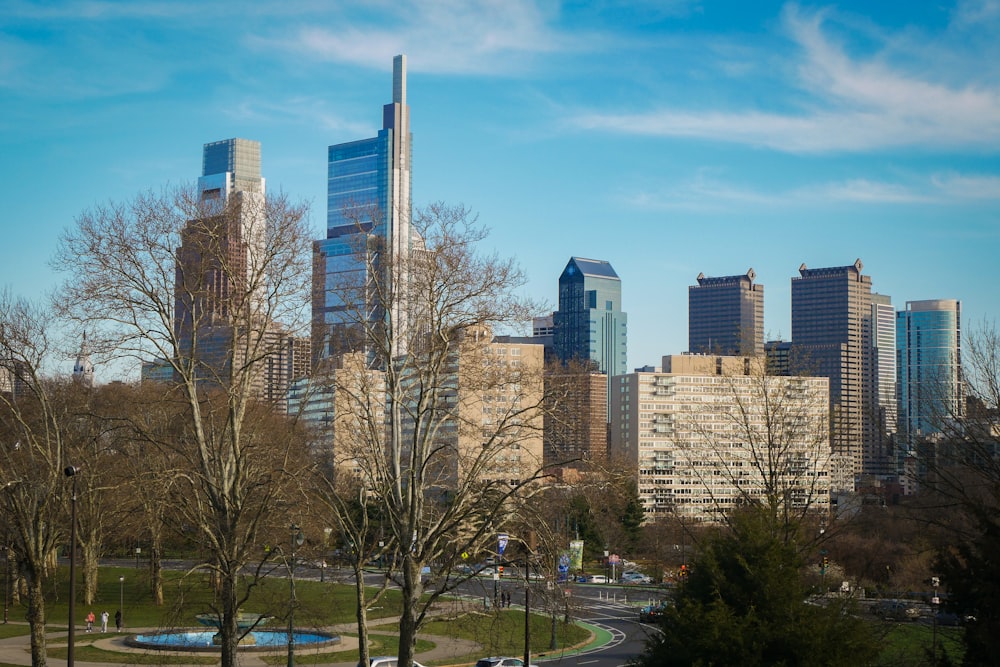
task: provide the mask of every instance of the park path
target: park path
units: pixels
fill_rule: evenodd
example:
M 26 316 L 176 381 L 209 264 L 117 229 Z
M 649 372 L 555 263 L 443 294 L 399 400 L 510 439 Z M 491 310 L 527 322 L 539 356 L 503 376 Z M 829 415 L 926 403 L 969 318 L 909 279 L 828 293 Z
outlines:
M 479 643 L 458 638 L 422 634 L 421 638 L 435 643 L 434 649 L 415 655 L 416 660 L 425 664 L 431 662 L 448 664 L 449 659 L 471 655 L 482 649 Z M 0 640 L 0 665 L 31 665 L 30 646 L 30 636 L 24 635 Z M 120 653 L 149 654 L 149 650 L 126 647 L 124 643 L 126 634 L 160 631 L 159 628 L 138 628 L 122 634 L 112 633 L 94 642 L 95 647 Z M 279 652 L 239 651 L 236 659 L 240 667 L 274 667 L 263 660 L 264 656 L 272 656 Z M 343 633 L 356 633 L 356 624 L 348 623 L 332 626 L 327 629 L 336 634 L 341 634 L 342 642 L 337 651 L 357 648 L 357 637 L 343 637 Z M 398 634 L 398 628 L 384 628 L 398 624 L 398 620 L 392 617 L 369 621 L 369 627 L 381 634 Z M 87 662 L 75 659 L 74 667 L 128 667 L 129 663 Z M 356 663 L 350 662 L 310 664 L 310 667 L 356 667 Z M 53 667 L 65 667 L 67 660 L 49 657 L 47 663 Z M 305 655 L 330 649 L 307 649 L 297 646 L 295 655 Z M 187 655 L 202 658 L 211 656 L 204 653 L 176 652 L 163 652 L 172 655 Z M 67 632 L 47 634 L 49 639 L 64 642 Z M 445 615 L 456 610 L 444 605 L 434 615 Z

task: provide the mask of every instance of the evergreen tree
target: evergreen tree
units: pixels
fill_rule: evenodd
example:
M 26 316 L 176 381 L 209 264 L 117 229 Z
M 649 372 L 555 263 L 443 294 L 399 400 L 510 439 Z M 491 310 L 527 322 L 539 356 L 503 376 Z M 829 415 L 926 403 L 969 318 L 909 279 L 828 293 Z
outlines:
M 669 607 L 661 622 L 662 633 L 653 638 L 644 653 L 631 663 L 636 667 L 661 667 L 671 665 L 864 665 L 878 653 L 873 633 L 863 620 L 849 613 L 840 600 L 823 600 L 821 604 L 807 601 L 808 591 L 803 579 L 803 560 L 793 540 L 787 540 L 785 531 L 776 529 L 771 514 L 754 505 L 731 513 L 728 527 L 708 537 L 702 544 L 687 580 L 680 585 L 674 606 Z

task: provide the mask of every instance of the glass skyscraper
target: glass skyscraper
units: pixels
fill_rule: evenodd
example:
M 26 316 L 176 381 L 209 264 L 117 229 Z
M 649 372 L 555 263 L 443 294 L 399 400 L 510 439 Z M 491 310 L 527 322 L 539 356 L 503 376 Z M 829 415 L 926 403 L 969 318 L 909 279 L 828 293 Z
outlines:
M 393 101 L 383 107 L 383 127 L 375 137 L 330 146 L 328 150 L 328 202 L 326 239 L 314 241 L 312 331 L 314 361 L 344 352 L 356 350 L 365 344 L 357 338 L 361 317 L 370 320 L 390 318 L 393 326 L 402 327 L 395 338 L 402 341 L 406 325 L 406 260 L 414 243 L 420 244 L 419 235 L 411 231 L 411 136 L 409 130 L 409 110 L 406 100 L 406 57 L 398 54 L 393 61 Z M 394 298 L 387 313 L 385 304 L 375 302 L 371 288 L 372 271 L 389 270 L 390 265 L 394 275 L 380 277 L 392 280 Z
M 955 419 L 963 413 L 963 396 L 961 374 L 961 301 L 950 299 L 907 301 L 905 310 L 896 313 L 896 344 L 899 409 L 898 417 L 901 440 L 904 444 L 913 446 L 919 438 L 940 432 L 944 423 Z
M 621 280 L 608 261 L 572 257 L 559 278 L 559 309 L 554 312 L 554 349 L 561 361 L 575 360 L 594 363 L 595 369 L 610 376 L 621 375 L 627 372 L 627 315 L 621 309 Z

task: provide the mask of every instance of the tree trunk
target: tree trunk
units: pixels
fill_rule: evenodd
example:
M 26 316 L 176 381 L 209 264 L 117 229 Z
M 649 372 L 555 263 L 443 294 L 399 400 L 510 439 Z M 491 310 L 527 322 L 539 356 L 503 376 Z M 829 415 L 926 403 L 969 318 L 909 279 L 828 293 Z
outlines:
M 413 661 L 418 628 L 418 617 L 417 612 L 422 594 L 422 585 L 420 575 L 420 567 L 410 554 L 406 554 L 402 560 L 403 583 L 401 588 L 402 600 L 402 613 L 400 619 L 400 627 L 398 661 L 399 667 L 409 667 Z
M 163 588 L 163 579 L 160 544 L 158 535 L 150 548 L 150 587 L 153 603 L 157 606 L 162 606 L 164 603 Z
M 367 603 L 364 578 L 364 571 L 361 565 L 360 555 L 354 562 L 354 571 L 356 586 L 356 596 L 358 605 L 356 614 L 357 620 L 359 648 L 359 665 L 369 665 L 368 627 L 367 624 Z
M 222 618 L 219 630 L 221 649 L 221 667 L 236 667 L 237 647 L 239 638 L 238 634 L 239 630 L 237 624 L 238 619 L 236 578 L 234 574 L 228 572 L 219 576 L 216 580 L 221 580 L 221 596 Z
M 99 565 L 98 550 L 97 545 L 91 541 L 80 544 L 81 564 L 81 568 L 83 576 L 83 603 L 88 606 L 94 604 L 96 599 L 98 584 Z
M 28 605 L 27 618 L 30 627 L 31 645 L 31 661 L 32 667 L 47 667 L 47 650 L 45 629 L 45 606 L 42 577 L 33 572 L 27 572 L 25 577 L 28 588 Z

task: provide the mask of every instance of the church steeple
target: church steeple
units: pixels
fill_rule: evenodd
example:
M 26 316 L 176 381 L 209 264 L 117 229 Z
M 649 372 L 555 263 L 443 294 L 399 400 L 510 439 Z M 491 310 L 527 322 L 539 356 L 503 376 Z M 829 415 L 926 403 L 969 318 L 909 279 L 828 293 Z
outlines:
M 74 365 L 73 374 L 73 379 L 86 387 L 94 387 L 94 366 L 91 361 L 86 339 L 86 332 L 84 332 L 80 349 Z

